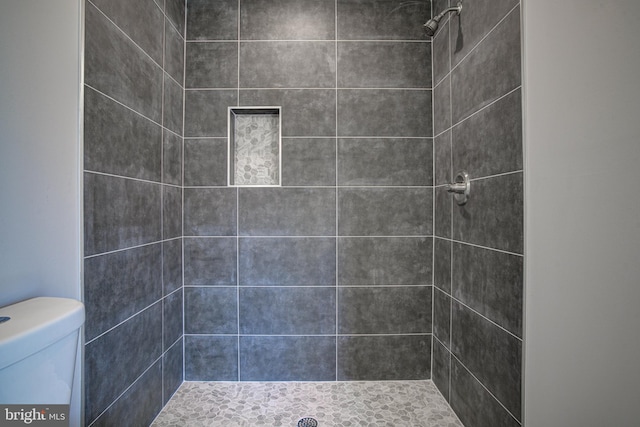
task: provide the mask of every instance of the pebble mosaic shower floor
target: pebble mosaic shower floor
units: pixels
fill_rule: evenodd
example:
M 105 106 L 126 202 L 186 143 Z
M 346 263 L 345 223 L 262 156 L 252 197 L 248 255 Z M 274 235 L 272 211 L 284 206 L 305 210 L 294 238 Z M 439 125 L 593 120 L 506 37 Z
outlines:
M 362 426 L 417 427 L 463 427 L 461 423 L 431 381 L 385 381 L 381 382 L 245 382 L 231 383 L 209 382 L 184 382 L 155 420 L 151 427 L 185 426 L 192 427 L 208 426 L 233 427 L 268 426 L 296 427 L 300 418 L 313 417 L 318 421 L 318 427 Z

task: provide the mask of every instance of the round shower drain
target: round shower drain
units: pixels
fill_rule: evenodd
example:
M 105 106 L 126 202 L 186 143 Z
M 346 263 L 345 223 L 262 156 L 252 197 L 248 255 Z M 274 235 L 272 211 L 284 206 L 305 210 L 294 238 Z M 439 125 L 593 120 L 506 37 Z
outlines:
M 318 422 L 314 418 L 308 417 L 306 417 L 299 420 L 298 423 L 297 427 L 316 427 L 318 426 Z

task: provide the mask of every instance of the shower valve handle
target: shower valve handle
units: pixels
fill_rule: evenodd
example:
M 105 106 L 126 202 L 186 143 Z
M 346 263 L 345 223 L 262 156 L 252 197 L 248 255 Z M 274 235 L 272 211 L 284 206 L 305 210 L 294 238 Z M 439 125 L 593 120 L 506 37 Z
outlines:
M 468 173 L 465 171 L 460 171 L 456 176 L 454 182 L 447 185 L 447 192 L 453 193 L 455 198 L 458 205 L 463 205 L 467 203 L 469 197 L 470 191 L 470 181 Z

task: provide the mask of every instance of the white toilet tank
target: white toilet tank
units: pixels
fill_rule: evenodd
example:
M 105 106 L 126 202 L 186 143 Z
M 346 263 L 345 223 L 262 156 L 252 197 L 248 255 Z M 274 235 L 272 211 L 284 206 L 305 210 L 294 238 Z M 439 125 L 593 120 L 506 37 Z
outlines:
M 82 303 L 73 299 L 46 297 L 38 297 L 0 308 L 0 404 L 70 404 L 76 353 L 80 328 L 84 322 L 84 307 Z

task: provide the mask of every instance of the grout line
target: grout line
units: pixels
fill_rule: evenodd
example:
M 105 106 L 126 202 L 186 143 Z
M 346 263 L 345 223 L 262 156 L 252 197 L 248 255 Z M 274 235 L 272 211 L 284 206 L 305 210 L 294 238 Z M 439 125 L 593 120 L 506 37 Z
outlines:
M 163 126 L 165 122 L 165 98 L 166 80 L 165 65 L 166 60 L 165 56 L 166 24 L 167 20 L 163 10 L 162 55 L 162 74 L 161 111 L 161 119 Z M 161 289 L 161 344 L 162 351 L 164 352 L 165 344 L 164 340 L 165 334 L 165 322 L 164 275 L 164 245 L 161 244 L 160 249 L 161 257 L 160 261 L 161 269 L 160 275 Z M 165 228 L 164 207 L 165 203 L 164 190 L 164 186 L 160 187 L 160 231 L 161 239 L 164 240 L 165 234 L 164 232 Z M 161 132 L 160 147 L 161 156 L 160 167 L 160 181 L 164 184 L 164 131 Z M 165 383 L 163 356 L 160 356 L 161 362 L 160 366 L 161 370 L 161 377 L 162 391 L 161 389 L 162 402 L 164 402 Z
M 126 323 L 130 320 L 146 311 L 161 301 L 161 299 L 155 301 L 147 306 L 141 309 L 135 313 L 106 330 L 101 333 L 95 337 L 88 341 L 85 341 L 85 347 L 95 341 Z
M 240 188 L 236 186 L 236 273 L 236 305 L 237 327 L 237 380 L 241 381 L 241 367 L 240 354 L 241 354 L 240 343 L 240 268 L 239 264 L 240 256 L 239 248 L 240 244 L 239 219 L 239 213 L 240 209 L 239 196 Z M 241 7 L 240 0 L 237 0 L 237 40 L 237 85 L 236 104 L 240 106 L 240 72 L 241 66 L 240 61 L 241 55 L 240 53 L 241 45 L 240 41 L 241 37 Z M 231 146 L 230 133 L 227 142 L 229 148 Z M 235 182 L 235 171 L 228 171 L 229 178 L 233 172 Z M 231 160 L 227 159 L 228 168 Z M 228 152 L 229 158 L 232 154 Z
M 182 237 L 176 237 L 170 239 L 164 240 L 160 240 L 147 243 L 114 250 L 98 253 L 90 255 L 84 256 L 84 261 L 89 259 L 94 258 L 101 256 L 113 254 L 130 250 L 135 249 L 141 248 L 158 244 L 160 244 L 181 238 Z
M 110 173 L 96 171 L 88 170 L 84 170 L 84 173 L 87 173 L 95 175 L 106 176 L 122 179 L 146 183 L 150 184 L 154 184 L 162 186 L 163 185 L 171 187 L 180 188 L 180 186 L 178 185 L 168 183 L 164 183 L 160 181 L 153 181 L 140 178 L 118 175 Z
M 341 90 L 352 90 L 365 91 L 369 90 L 410 91 L 432 91 L 432 87 L 341 87 L 335 88 L 331 85 L 326 87 L 237 87 L 184 87 L 185 91 L 229 91 L 236 90 L 240 91 L 273 90 L 283 91 L 290 90 L 322 90 L 326 91 Z
M 521 254 L 500 249 L 484 246 L 468 242 L 458 240 L 451 238 L 446 238 L 438 236 L 434 236 L 434 237 L 445 241 L 449 241 L 455 243 L 471 246 L 483 249 L 502 253 L 515 256 L 522 257 L 525 255 Z
M 279 335 L 271 334 L 240 334 L 239 337 L 335 337 L 371 337 L 414 336 L 429 336 L 434 335 L 430 332 L 426 333 L 400 333 L 368 334 L 356 334 L 358 333 L 348 334 L 341 333 L 335 334 L 331 333 L 323 334 L 277 334 Z M 231 333 L 227 334 L 217 333 L 208 334 L 204 333 L 190 333 L 184 335 L 188 337 L 233 337 L 237 334 Z
M 452 302 L 454 301 L 458 303 L 466 308 L 473 313 L 492 324 L 508 334 L 519 341 L 523 343 L 523 338 L 519 337 L 512 332 L 508 330 L 483 314 L 479 312 L 475 309 L 471 307 L 459 299 L 451 295 Z
M 338 381 L 339 365 L 339 348 L 338 350 L 339 342 L 338 338 L 339 326 L 339 269 L 340 264 L 339 259 L 339 193 L 338 189 L 339 185 L 339 156 L 338 152 L 339 148 L 338 137 L 339 133 L 338 120 L 338 83 L 339 79 L 338 56 L 338 0 L 334 0 L 334 32 L 336 40 L 334 48 L 335 48 L 335 115 L 335 205 L 335 233 L 336 237 L 335 248 L 335 336 L 335 381 Z

